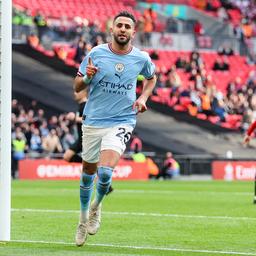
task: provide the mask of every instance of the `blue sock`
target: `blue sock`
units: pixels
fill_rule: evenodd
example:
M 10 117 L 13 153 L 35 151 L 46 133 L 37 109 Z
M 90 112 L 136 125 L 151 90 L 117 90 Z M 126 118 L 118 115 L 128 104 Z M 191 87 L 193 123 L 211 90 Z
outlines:
M 96 195 L 95 200 L 93 206 L 96 207 L 99 205 L 108 191 L 112 181 L 112 175 L 113 169 L 114 168 L 101 166 L 102 167 L 98 167 L 98 179 L 97 184 Z
M 87 217 L 88 219 L 88 214 L 90 202 L 93 190 L 93 182 L 96 175 L 96 174 L 91 175 L 84 173 L 81 174 L 80 183 L 80 202 L 81 212 L 80 221 L 82 222 L 86 222 Z

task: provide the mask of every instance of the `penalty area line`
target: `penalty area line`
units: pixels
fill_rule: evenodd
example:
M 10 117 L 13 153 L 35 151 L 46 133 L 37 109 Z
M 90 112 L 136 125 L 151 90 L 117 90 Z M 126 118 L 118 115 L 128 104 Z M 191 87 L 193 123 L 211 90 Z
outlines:
M 256 253 L 244 252 L 227 251 L 209 250 L 192 249 L 180 248 L 159 247 L 147 246 L 137 246 L 127 245 L 109 244 L 93 243 L 89 243 L 85 245 L 88 246 L 108 247 L 115 248 L 127 249 L 142 250 L 148 250 L 169 251 L 185 252 L 196 253 L 214 254 L 235 255 L 241 255 L 256 256 Z M 48 244 L 75 246 L 75 243 L 60 241 L 46 241 L 18 240 L 11 240 L 11 242 L 22 243 L 43 244 Z

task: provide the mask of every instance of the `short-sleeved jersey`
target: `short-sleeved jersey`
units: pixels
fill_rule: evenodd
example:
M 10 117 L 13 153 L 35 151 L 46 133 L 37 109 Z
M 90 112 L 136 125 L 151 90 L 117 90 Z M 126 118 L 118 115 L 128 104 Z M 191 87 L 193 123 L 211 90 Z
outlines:
M 82 62 L 79 68 L 78 75 L 83 76 L 86 71 L 86 67 L 88 63 L 88 58 L 91 57 L 93 64 L 99 69 L 91 81 L 88 100 L 83 112 L 84 117 L 83 124 L 98 127 L 110 127 L 119 124 L 126 124 L 135 126 L 136 122 L 136 111 L 131 108 L 136 99 L 136 84 L 138 75 L 143 74 L 147 80 L 153 78 L 155 70 L 155 66 L 152 62 L 148 54 L 134 47 L 131 48 L 131 51 L 125 54 L 118 54 L 113 51 L 110 44 L 103 44 L 93 48 Z

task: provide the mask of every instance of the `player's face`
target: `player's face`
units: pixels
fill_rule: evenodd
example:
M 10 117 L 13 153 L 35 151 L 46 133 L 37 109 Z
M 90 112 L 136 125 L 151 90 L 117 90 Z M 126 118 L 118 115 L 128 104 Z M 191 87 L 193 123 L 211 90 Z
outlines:
M 127 44 L 134 38 L 135 30 L 134 22 L 129 18 L 125 17 L 118 17 L 113 23 L 112 32 L 114 39 L 117 43 L 121 45 L 125 45 Z

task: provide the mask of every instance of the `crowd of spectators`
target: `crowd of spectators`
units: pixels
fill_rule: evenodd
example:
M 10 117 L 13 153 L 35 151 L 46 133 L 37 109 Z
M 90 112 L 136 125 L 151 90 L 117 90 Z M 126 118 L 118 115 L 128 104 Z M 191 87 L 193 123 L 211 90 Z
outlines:
M 210 116 L 215 116 L 216 123 L 222 123 L 226 121 L 226 117 L 230 114 L 237 114 L 243 116 L 243 120 L 239 119 L 239 123 L 233 128 L 239 128 L 243 130 L 247 127 L 250 117 L 249 117 L 254 110 L 254 106 L 250 102 L 253 97 L 254 89 L 255 86 L 254 71 L 251 72 L 249 82 L 241 85 L 241 79 L 238 77 L 229 83 L 226 94 L 217 89 L 211 75 L 207 73 L 204 63 L 198 51 L 193 51 L 189 57 L 182 59 L 183 58 L 178 58 L 173 66 L 169 70 L 157 68 L 158 81 L 154 92 L 157 96 L 157 88 L 170 88 L 170 100 L 172 106 L 180 105 L 182 99 L 186 98 L 188 111 L 191 115 L 196 116 L 200 113 L 206 115 L 206 119 Z M 82 60 L 86 53 L 90 51 L 93 46 L 100 44 L 104 42 L 102 35 L 95 33 L 94 32 L 95 40 L 93 44 L 89 41 L 85 41 L 83 37 L 79 37 L 77 45 L 72 46 L 76 48 L 74 59 L 77 64 Z M 228 71 L 230 67 L 228 56 L 232 56 L 234 53 L 233 49 L 227 44 L 223 44 L 218 50 L 219 57 L 216 60 L 212 67 L 212 70 L 217 71 Z M 183 84 L 184 82 L 177 71 L 180 70 L 189 75 L 189 85 Z M 66 58 L 67 54 L 64 48 L 60 47 L 56 52 L 56 55 L 63 60 Z M 155 50 L 150 53 L 153 60 L 158 60 L 159 58 L 157 51 Z M 241 98 L 241 92 L 245 96 Z M 245 101 L 248 100 L 248 106 Z M 235 83 L 235 91 L 233 88 Z M 252 89 L 253 93 L 252 94 L 250 89 Z M 98 31 L 97 29 L 93 31 Z
M 54 115 L 46 118 L 45 110 L 38 107 L 37 101 L 32 101 L 32 104 L 26 108 L 14 98 L 12 101 L 12 173 L 14 178 L 17 167 L 17 162 L 22 159 L 24 159 L 26 154 L 27 154 L 33 157 L 37 157 L 42 155 L 50 157 L 53 154 L 61 156 L 64 151 L 75 141 L 78 135 L 74 119 L 68 118 L 73 115 L 66 114 Z
M 171 88 L 170 98 L 173 105 L 179 105 L 181 97 L 188 97 L 191 102 L 188 111 L 193 115 L 199 113 L 203 113 L 207 115 L 216 115 L 220 121 L 224 122 L 228 114 L 243 114 L 244 118 L 254 111 L 255 71 L 251 72 L 247 82 L 242 84 L 238 77 L 231 81 L 225 94 L 218 90 L 211 76 L 206 72 L 205 65 L 198 52 L 192 52 L 190 57 L 184 59 L 178 58 L 175 64 L 168 70 L 158 68 L 158 79 L 155 94 L 157 94 L 157 88 Z M 67 48 L 62 46 L 54 48 L 54 54 L 60 59 L 65 60 L 68 56 L 70 49 L 73 49 L 73 59 L 75 63 L 80 63 L 84 56 L 95 46 L 108 41 L 108 34 L 112 20 L 110 17 L 105 24 L 100 24 L 97 20 L 90 22 L 88 20 L 77 17 L 70 23 L 63 17 L 58 24 L 51 23 L 38 12 L 32 17 L 29 11 L 24 12 L 20 12 L 14 9 L 13 16 L 13 23 L 30 26 L 32 23 L 46 33 L 45 27 L 50 26 L 55 32 L 68 38 L 73 38 L 72 44 Z M 241 40 L 247 39 L 255 35 L 255 7 L 252 1 L 225 1 L 217 0 L 213 1 L 201 0 L 197 2 L 198 8 L 210 11 L 217 11 L 222 20 L 230 19 L 229 10 L 238 8 L 242 15 L 241 23 L 235 25 L 235 29 L 236 35 L 240 34 Z M 139 19 L 137 27 L 138 32 L 141 43 L 150 46 L 150 41 L 151 33 L 155 28 L 155 24 L 157 17 L 156 13 L 150 8 L 144 11 Z M 234 51 L 230 46 L 225 44 L 218 49 L 219 57 L 212 66 L 212 70 L 227 71 L 230 67 L 227 56 L 233 55 Z M 42 37 L 42 33 L 37 36 L 32 32 L 28 39 L 29 44 L 35 46 L 41 43 Z M 182 70 L 189 75 L 190 84 L 184 85 L 177 69 Z M 159 58 L 156 50 L 150 53 L 153 60 L 158 60 Z M 202 28 L 198 22 L 195 33 L 201 33 Z M 60 131 L 56 131 L 60 138 L 66 138 Z M 254 64 L 253 55 L 249 61 Z M 245 103 L 246 99 L 249 103 Z M 243 123 L 247 123 L 244 119 Z
M 22 25 L 25 34 L 29 35 L 28 38 L 29 42 L 33 40 L 34 45 L 42 44 L 45 49 L 54 51 L 54 54 L 63 60 L 72 59 L 75 63 L 79 63 L 85 54 L 93 47 L 99 44 L 107 42 L 109 38 L 109 30 L 113 20 L 110 16 L 104 23 L 100 22 L 96 19 L 92 21 L 79 17 L 75 17 L 71 20 L 64 16 L 58 20 L 54 20 L 47 17 L 43 17 L 39 11 L 34 14 L 27 10 L 21 12 L 13 7 L 13 21 L 14 27 L 18 25 Z M 197 8 L 204 10 L 215 12 L 219 16 L 222 21 L 232 22 L 232 18 L 231 11 L 236 10 L 240 15 L 236 22 L 233 21 L 234 35 L 241 41 L 240 51 L 248 56 L 248 63 L 252 65 L 256 63 L 256 55 L 251 38 L 256 36 L 255 10 L 256 10 L 254 1 L 230 1 L 216 0 L 212 1 L 206 0 L 200 0 L 195 3 Z M 138 40 L 142 46 L 150 47 L 152 44 L 151 40 L 152 32 L 157 31 L 157 25 L 159 22 L 157 14 L 151 7 L 144 10 L 138 18 L 137 29 Z M 212 44 L 212 38 L 206 35 L 202 24 L 197 20 L 194 24 L 193 31 L 197 39 L 197 43 L 199 47 L 211 48 Z M 61 46 L 56 48 L 52 47 L 53 42 L 68 42 L 68 47 Z M 169 31 L 168 19 L 163 31 Z M 14 35 L 16 30 L 14 28 Z
M 82 39 L 93 46 L 98 45 L 99 43 L 108 41 L 110 28 L 113 21 L 113 17 L 109 17 L 103 22 L 99 22 L 99 19 L 90 20 L 77 16 L 72 19 L 69 19 L 64 16 L 57 20 L 49 17 L 44 17 L 39 11 L 33 14 L 28 10 L 20 10 L 14 7 L 13 8 L 13 16 L 12 21 L 14 28 L 14 32 L 17 32 L 17 26 L 21 26 L 23 35 L 30 36 L 30 34 L 37 34 L 39 41 L 46 47 L 51 47 L 46 45 L 53 41 L 62 41 L 69 42 L 74 47 L 78 46 Z M 141 44 L 147 46 L 151 46 L 151 35 L 157 28 L 157 14 L 152 8 L 148 8 L 137 17 L 138 21 L 137 26 L 138 37 Z
M 247 129 L 248 125 L 256 118 L 256 69 L 250 72 L 246 81 L 242 81 L 240 77 L 231 78 L 226 90 L 226 93 L 218 90 L 212 78 L 212 76 L 207 73 L 204 62 L 198 51 L 193 51 L 188 59 L 182 59 L 179 57 L 176 62 L 169 70 L 157 69 L 158 79 L 154 93 L 157 96 L 159 88 L 169 88 L 170 93 L 169 98 L 168 105 L 173 107 L 182 105 L 186 106 L 186 110 L 193 116 L 195 116 L 202 113 L 201 118 L 214 117 L 215 122 L 220 124 L 227 121 L 228 115 L 237 115 L 237 122 L 236 126 L 231 128 L 237 128 L 243 131 Z M 214 70 L 225 70 L 229 68 L 228 59 L 221 61 L 219 58 L 212 68 Z M 178 70 L 182 70 L 189 75 L 189 85 L 184 85 L 180 76 Z M 229 50 L 227 54 L 231 54 Z

